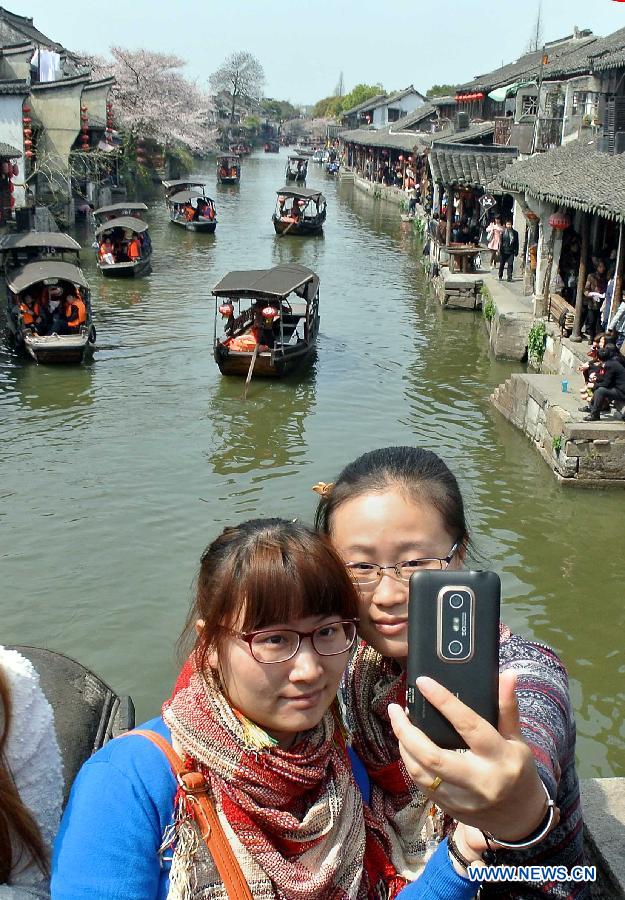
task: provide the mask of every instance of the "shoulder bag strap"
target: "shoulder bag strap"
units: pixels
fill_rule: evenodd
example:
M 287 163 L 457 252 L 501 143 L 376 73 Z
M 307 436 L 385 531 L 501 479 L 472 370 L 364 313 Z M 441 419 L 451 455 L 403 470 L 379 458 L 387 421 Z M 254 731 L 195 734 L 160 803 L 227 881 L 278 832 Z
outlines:
M 165 738 L 153 731 L 136 729 L 120 736 L 138 735 L 146 738 L 158 747 L 167 758 L 179 786 L 183 790 L 189 810 L 193 815 L 206 845 L 213 858 L 214 862 L 230 900 L 253 900 L 253 896 L 234 853 L 227 839 L 215 808 L 208 796 L 205 778 L 200 772 L 189 772 L 181 758 Z

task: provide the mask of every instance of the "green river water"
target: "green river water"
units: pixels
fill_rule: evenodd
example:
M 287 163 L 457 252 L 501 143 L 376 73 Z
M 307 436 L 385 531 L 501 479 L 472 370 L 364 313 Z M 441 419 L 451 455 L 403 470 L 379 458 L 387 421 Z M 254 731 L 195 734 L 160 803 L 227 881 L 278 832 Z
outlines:
M 443 310 L 429 295 L 412 229 L 400 220 L 397 207 L 370 200 L 347 183 L 337 184 L 311 163 L 308 186 L 322 186 L 329 204 L 324 238 L 276 238 L 270 220 L 285 161 L 284 149 L 279 156 L 258 153 L 244 161 L 241 187 L 216 187 L 213 164 L 194 174 L 205 177 L 217 204 L 219 224 L 215 236 L 192 234 L 169 224 L 161 196 L 148 212 L 154 250 L 152 275 L 133 281 L 103 279 L 94 268 L 93 250 L 84 251 L 83 266 L 90 281 L 99 347 L 92 362 L 81 367 L 39 367 L 0 348 L 0 503 L 1 619 L 0 642 L 42 645 L 73 655 L 135 701 L 139 721 L 157 712 L 178 666 L 174 645 L 186 615 L 201 551 L 223 525 L 258 515 L 283 515 L 311 520 L 316 498 L 310 487 L 319 480 L 330 481 L 356 453 L 389 443 L 417 443 L 440 452 L 462 481 L 480 561 L 502 574 L 504 592 L 503 618 L 511 627 L 554 646 L 568 665 L 577 720 L 580 775 L 625 775 L 625 599 L 621 534 L 625 494 L 561 488 L 527 440 L 489 406 L 491 389 L 520 368 L 491 358 L 480 314 Z M 222 378 L 212 356 L 214 303 L 209 290 L 228 269 L 267 267 L 296 260 L 316 270 L 321 280 L 321 331 L 316 362 L 305 375 L 280 382 L 252 381 L 247 402 L 242 402 L 242 380 Z M 78 237 L 88 249 L 93 236 L 79 231 Z

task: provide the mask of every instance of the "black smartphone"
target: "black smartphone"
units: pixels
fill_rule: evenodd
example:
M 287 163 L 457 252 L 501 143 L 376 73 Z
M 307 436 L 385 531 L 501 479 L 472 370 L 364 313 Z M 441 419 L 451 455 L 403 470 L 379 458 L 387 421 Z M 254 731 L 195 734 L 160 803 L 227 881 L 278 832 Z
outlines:
M 415 684 L 416 678 L 422 675 L 430 676 L 447 688 L 464 703 L 497 728 L 498 720 L 499 620 L 501 586 L 498 575 L 489 571 L 447 570 L 423 570 L 413 574 L 410 579 L 407 677 L 407 706 L 410 720 L 437 744 L 446 749 L 463 749 L 466 745 L 456 730 L 421 694 Z

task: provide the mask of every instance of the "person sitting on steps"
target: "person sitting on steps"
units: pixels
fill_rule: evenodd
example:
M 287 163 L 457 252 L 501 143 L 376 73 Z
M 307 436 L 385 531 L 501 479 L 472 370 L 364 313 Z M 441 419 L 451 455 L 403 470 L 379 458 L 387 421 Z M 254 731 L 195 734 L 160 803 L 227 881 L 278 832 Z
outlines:
M 597 349 L 597 358 L 603 363 L 603 373 L 596 378 L 596 386 L 590 406 L 582 407 L 579 410 L 590 413 L 584 417 L 584 421 L 599 421 L 603 403 L 607 399 L 625 403 L 625 368 L 616 357 L 614 346 Z M 625 422 L 625 416 L 622 417 Z

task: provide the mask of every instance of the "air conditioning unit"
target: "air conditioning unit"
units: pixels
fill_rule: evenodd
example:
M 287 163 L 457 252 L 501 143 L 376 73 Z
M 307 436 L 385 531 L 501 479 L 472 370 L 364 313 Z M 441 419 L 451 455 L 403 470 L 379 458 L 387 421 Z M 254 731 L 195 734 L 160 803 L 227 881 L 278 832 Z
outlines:
M 456 131 L 461 131 L 469 129 L 469 115 L 467 111 L 463 110 L 457 112 L 456 117 Z

